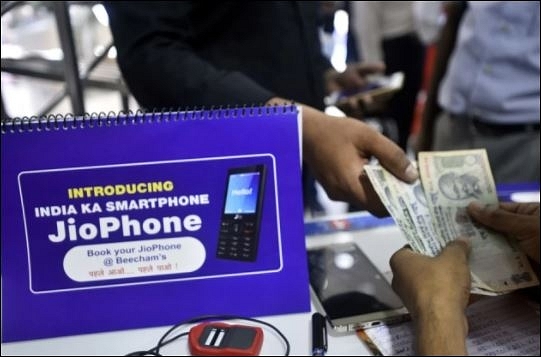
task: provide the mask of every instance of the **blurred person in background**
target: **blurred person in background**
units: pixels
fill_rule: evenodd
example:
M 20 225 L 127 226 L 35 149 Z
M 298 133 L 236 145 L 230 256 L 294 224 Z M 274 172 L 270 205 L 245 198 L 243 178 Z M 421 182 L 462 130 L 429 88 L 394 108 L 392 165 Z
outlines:
M 540 2 L 497 1 L 493 2 L 445 2 L 447 19 L 439 39 L 434 69 L 423 116 L 416 150 L 448 150 L 486 148 L 496 183 L 539 182 L 540 143 L 539 134 L 540 104 Z
M 421 88 L 425 55 L 425 47 L 417 35 L 417 29 L 414 16 L 414 1 L 355 1 L 350 3 L 350 9 L 353 20 L 351 26 L 360 47 L 358 51 L 365 62 L 384 62 L 387 75 L 400 71 L 404 73 L 405 77 L 402 89 L 393 96 L 383 114 L 393 120 L 396 124 L 398 133 L 395 139 L 402 149 L 407 151 L 418 93 Z
M 416 30 L 419 37 L 423 44 L 428 47 L 435 43 L 439 38 L 441 30 L 446 21 L 445 16 L 444 7 L 445 1 L 413 1 L 413 14 Z
M 352 118 L 334 118 L 322 112 L 326 90 L 361 88 L 365 85 L 365 74 L 382 72 L 382 65 L 353 64 L 342 73 L 336 72 L 322 54 L 319 37 L 319 2 L 237 2 L 215 3 L 188 1 L 142 2 L 104 1 L 118 55 L 117 59 L 125 80 L 137 101 L 146 109 L 159 108 L 235 106 L 284 103 L 293 100 L 302 104 L 303 124 L 303 158 L 326 191 L 330 198 L 354 203 L 378 215 L 387 214 L 363 173 L 363 167 L 373 155 L 399 178 L 410 181 L 418 176 L 403 151 L 388 139 L 360 121 Z M 321 211 L 313 187 L 305 183 L 304 190 L 305 207 L 312 212 Z

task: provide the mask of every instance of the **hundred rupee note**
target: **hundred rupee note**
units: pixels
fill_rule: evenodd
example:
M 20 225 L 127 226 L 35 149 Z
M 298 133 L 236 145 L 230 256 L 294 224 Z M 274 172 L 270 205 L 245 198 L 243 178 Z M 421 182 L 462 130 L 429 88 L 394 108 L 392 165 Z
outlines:
M 506 292 L 517 289 L 538 285 L 538 281 L 525 254 L 519 249 L 515 242 L 510 241 L 503 236 L 478 225 L 471 220 L 466 210 L 467 205 L 474 200 L 486 204 L 498 204 L 497 194 L 487 155 L 484 149 L 473 150 L 430 152 L 420 152 L 418 162 L 421 179 L 434 225 L 438 235 L 444 242 L 448 242 L 460 236 L 465 236 L 471 238 L 472 248 L 469 260 L 472 274 L 474 281 L 478 280 L 481 284 L 476 286 L 480 292 L 485 291 L 489 294 Z
M 441 250 L 445 242 L 440 242 L 433 225 L 426 199 L 420 180 L 410 184 L 402 181 L 380 166 L 365 166 L 365 171 L 370 171 L 369 177 L 373 185 L 375 180 L 375 186 L 384 186 L 392 199 L 381 200 L 386 206 L 395 220 L 397 221 L 391 210 L 397 215 L 400 220 L 405 221 L 399 227 L 408 231 L 403 233 L 416 241 L 415 245 L 419 246 L 419 252 L 431 256 L 436 256 Z M 392 207 L 388 207 L 388 201 L 396 203 Z
M 406 183 L 399 180 L 379 165 L 365 166 L 365 171 L 382 202 L 385 206 L 408 241 L 413 250 L 422 254 L 432 256 L 436 256 L 447 243 L 440 238 L 434 227 L 433 222 L 421 182 L 418 180 L 411 184 Z M 499 295 L 492 291 L 472 273 L 472 293 L 487 295 Z
M 396 196 L 392 190 L 390 184 L 387 179 L 386 171 L 380 166 L 372 165 L 365 165 L 364 169 L 370 179 L 371 183 L 382 202 L 407 240 L 412 249 L 417 252 L 425 254 L 424 246 L 418 233 L 415 228 L 412 218 L 409 214 L 405 214 Z

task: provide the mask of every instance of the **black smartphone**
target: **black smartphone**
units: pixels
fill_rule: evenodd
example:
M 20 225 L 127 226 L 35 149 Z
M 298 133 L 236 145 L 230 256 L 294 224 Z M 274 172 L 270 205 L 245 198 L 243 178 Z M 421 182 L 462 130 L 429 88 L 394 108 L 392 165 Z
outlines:
M 255 261 L 257 256 L 264 190 L 266 175 L 266 170 L 265 165 L 254 165 L 251 166 L 229 169 L 227 174 L 225 194 L 221 218 L 217 252 L 216 256 L 219 258 L 246 261 Z
M 365 328 L 402 321 L 409 318 L 407 310 L 386 279 L 354 241 L 345 243 L 333 243 L 318 247 L 308 247 L 309 274 L 311 291 L 314 304 L 318 310 L 326 316 L 331 326 L 339 332 L 354 331 L 360 328 Z

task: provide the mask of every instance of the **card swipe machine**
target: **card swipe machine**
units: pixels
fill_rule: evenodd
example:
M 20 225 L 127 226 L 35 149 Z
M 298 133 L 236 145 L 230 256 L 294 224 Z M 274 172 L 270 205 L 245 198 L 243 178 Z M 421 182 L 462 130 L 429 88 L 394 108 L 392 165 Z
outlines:
M 263 330 L 258 327 L 243 325 L 228 324 L 220 322 L 209 322 L 207 323 L 202 323 L 193 327 L 190 331 L 188 340 L 191 354 L 195 356 L 254 356 L 259 355 L 263 341 Z

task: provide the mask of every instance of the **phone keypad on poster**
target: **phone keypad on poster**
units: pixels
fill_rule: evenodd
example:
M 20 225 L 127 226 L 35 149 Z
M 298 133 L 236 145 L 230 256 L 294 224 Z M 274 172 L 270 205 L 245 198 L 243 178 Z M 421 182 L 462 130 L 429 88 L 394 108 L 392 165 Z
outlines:
M 240 220 L 232 219 L 221 221 L 221 223 L 217 253 L 218 258 L 234 259 L 236 260 L 251 261 L 255 260 L 257 244 L 256 239 L 256 222 L 252 220 L 248 220 L 244 219 Z

